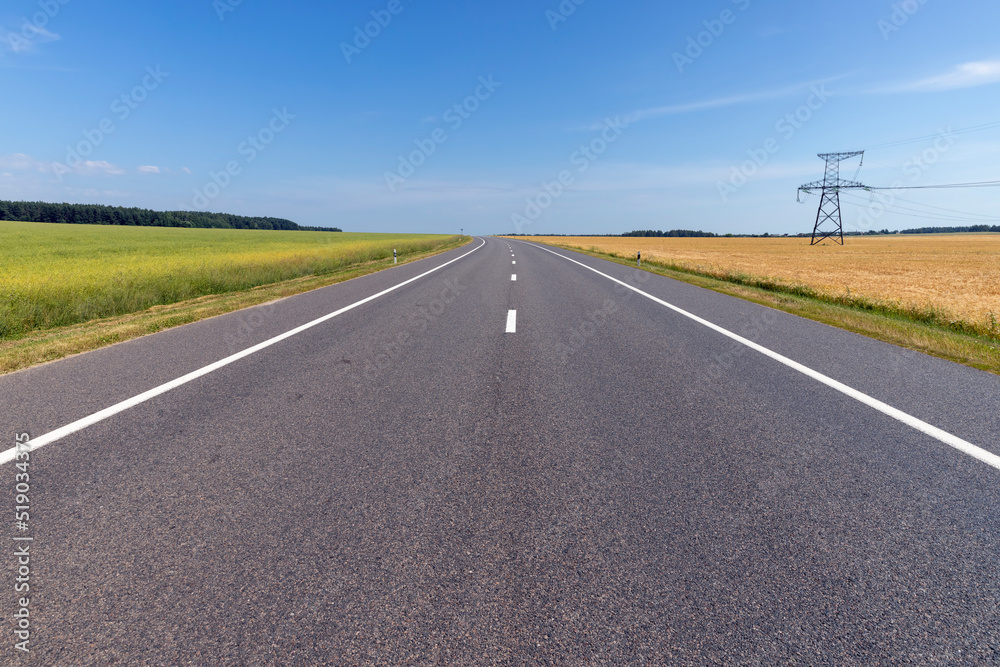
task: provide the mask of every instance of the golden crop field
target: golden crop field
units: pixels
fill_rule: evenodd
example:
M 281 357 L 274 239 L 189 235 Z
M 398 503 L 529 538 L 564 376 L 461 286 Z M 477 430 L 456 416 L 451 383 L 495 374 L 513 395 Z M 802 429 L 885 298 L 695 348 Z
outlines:
M 305 276 L 322 275 L 369 262 L 391 258 L 395 247 L 402 256 L 429 251 L 458 240 L 457 235 L 371 234 L 323 232 L 164 228 L 15 222 L 0 222 L 0 341 L 17 338 L 31 332 L 137 312 L 153 307 L 205 296 L 236 292 Z
M 746 274 L 792 286 L 807 286 L 826 295 L 859 297 L 921 309 L 930 307 L 946 311 L 950 317 L 990 329 L 991 313 L 1000 320 L 1000 234 L 957 234 L 953 235 L 905 235 L 848 237 L 844 246 L 830 244 L 810 246 L 807 238 L 655 238 L 533 237 L 524 239 L 634 258 L 639 250 L 643 258 L 715 275 Z

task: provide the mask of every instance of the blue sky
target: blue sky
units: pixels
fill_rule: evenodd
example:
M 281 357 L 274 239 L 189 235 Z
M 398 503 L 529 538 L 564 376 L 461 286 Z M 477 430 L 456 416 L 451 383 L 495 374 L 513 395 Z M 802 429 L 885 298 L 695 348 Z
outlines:
M 858 178 L 869 185 L 927 185 L 1000 179 L 1000 126 L 974 132 L 946 133 L 1000 121 L 1000 6 L 994 0 L 822 2 L 723 0 L 695 3 L 513 0 L 503 3 L 415 0 L 294 3 L 265 0 L 189 0 L 173 3 L 108 3 L 77 0 L 7 0 L 0 11 L 0 74 L 6 94 L 0 136 L 0 198 L 216 211 L 285 217 L 307 225 L 332 225 L 355 231 L 502 233 L 617 233 L 634 229 L 702 229 L 719 233 L 794 233 L 811 230 L 818 197 L 796 203 L 798 185 L 822 178 L 823 164 L 816 153 L 870 148 Z M 996 189 L 882 192 L 873 206 L 871 193 L 845 194 L 844 229 L 890 229 L 1000 221 Z M 844 164 L 844 178 L 855 176 L 857 160 Z

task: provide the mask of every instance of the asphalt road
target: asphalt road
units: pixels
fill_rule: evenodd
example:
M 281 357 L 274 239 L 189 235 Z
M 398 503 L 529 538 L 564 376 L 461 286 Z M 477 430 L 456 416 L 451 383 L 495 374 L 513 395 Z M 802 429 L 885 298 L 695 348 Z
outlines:
M 30 541 L 30 655 L 16 650 L 12 622 L 0 654 L 8 665 L 227 665 L 978 664 L 1000 664 L 1000 470 L 787 364 L 581 266 L 590 266 L 992 454 L 1000 453 L 1000 378 L 674 281 L 573 253 L 490 237 L 437 257 L 238 313 L 208 320 L 0 378 L 5 451 L 23 431 L 35 439 L 453 261 L 428 275 L 45 445 L 30 454 L 30 530 L 5 522 L 0 588 L 8 618 L 19 610 L 15 549 Z M 15 466 L 0 466 L 0 492 L 15 506 Z

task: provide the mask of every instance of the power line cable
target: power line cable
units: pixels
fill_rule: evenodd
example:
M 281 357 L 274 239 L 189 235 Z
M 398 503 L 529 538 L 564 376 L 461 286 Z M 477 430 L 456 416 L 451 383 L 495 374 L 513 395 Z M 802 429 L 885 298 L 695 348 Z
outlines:
M 944 184 L 920 186 L 869 186 L 864 189 L 872 190 L 909 190 L 932 189 L 948 189 L 969 188 L 996 187 L 1000 186 L 1000 180 L 991 181 L 951 184 Z
M 944 223 L 951 223 L 952 226 L 962 226 L 987 225 L 992 221 L 974 220 L 967 220 L 963 219 L 929 215 L 924 215 L 888 207 L 885 210 L 886 213 L 914 219 L 929 220 Z M 867 203 L 847 200 L 845 204 L 861 207 L 865 207 Z M 1000 222 L 999 220 L 994 222 Z
M 930 212 L 890 203 L 879 202 L 879 206 L 887 212 L 905 216 L 933 220 L 967 223 L 971 225 L 985 224 L 993 222 L 1000 223 L 1000 218 L 978 217 L 964 217 L 967 214 L 959 214 L 963 217 L 953 216 L 936 215 Z M 860 206 L 870 206 L 872 201 L 851 193 L 844 193 L 849 203 Z
M 999 219 L 995 216 L 989 216 L 985 214 L 981 214 L 969 212 L 964 212 L 946 208 L 929 205 L 899 197 L 895 197 L 896 200 L 919 206 L 938 210 L 954 214 L 980 217 L 991 221 Z
M 941 137 L 943 132 L 938 133 L 915 138 L 890 142 L 867 147 L 865 150 L 868 151 L 905 145 L 922 142 Z M 1000 127 L 1000 120 L 988 123 L 955 130 L 948 130 L 947 135 L 960 135 L 992 129 Z

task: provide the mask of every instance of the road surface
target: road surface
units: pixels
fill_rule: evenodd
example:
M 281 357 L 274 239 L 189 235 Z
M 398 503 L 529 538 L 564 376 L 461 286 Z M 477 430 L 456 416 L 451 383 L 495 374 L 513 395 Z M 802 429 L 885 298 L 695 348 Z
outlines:
M 0 378 L 0 407 L 8 451 L 22 432 L 43 446 L 30 453 L 30 520 L 25 531 L 5 521 L 5 610 L 19 612 L 17 548 L 30 544 L 29 654 L 16 650 L 12 623 L 3 650 L 8 664 L 292 665 L 913 664 L 995 664 L 1000 662 L 1000 474 L 1000 378 L 678 282 L 582 255 L 488 237 L 449 253 L 238 313 L 207 320 Z M 0 466 L 0 490 L 15 507 L 15 463 Z

